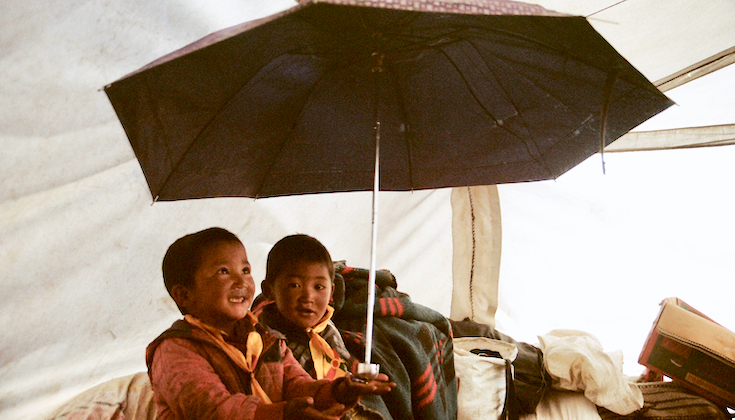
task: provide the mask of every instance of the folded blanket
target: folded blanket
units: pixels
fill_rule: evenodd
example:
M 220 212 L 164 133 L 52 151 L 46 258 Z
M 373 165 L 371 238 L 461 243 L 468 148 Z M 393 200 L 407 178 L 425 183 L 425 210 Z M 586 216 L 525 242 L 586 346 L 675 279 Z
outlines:
M 620 415 L 601 407 L 597 407 L 602 420 L 728 420 L 732 417 L 725 407 L 721 407 L 714 403 L 700 396 L 679 384 L 672 382 L 653 382 L 637 383 L 643 394 L 644 404 L 642 408 L 628 415 Z
M 397 291 L 395 279 L 389 272 L 381 270 L 376 285 L 376 292 L 372 362 L 380 364 L 382 372 L 398 385 L 393 391 L 383 397 L 394 419 L 457 419 L 457 381 L 454 369 L 453 346 L 449 321 L 441 314 L 431 309 L 412 302 L 408 295 Z M 338 265 L 338 271 L 345 279 L 345 300 L 341 310 L 335 313 L 333 320 L 342 334 L 348 350 L 360 360 L 364 360 L 366 315 L 367 311 L 367 270 L 354 269 Z

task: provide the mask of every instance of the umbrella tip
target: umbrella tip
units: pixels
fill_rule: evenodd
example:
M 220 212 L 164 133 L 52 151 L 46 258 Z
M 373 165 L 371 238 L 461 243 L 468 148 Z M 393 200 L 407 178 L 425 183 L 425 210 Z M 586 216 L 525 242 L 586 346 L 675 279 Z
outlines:
M 601 152 L 600 154 L 601 156 L 601 160 L 602 174 L 605 175 L 605 166 L 604 153 Z

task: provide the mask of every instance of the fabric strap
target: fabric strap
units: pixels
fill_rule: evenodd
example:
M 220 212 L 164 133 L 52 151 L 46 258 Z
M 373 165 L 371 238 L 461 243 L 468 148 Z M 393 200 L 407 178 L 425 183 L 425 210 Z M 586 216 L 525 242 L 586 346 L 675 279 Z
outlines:
M 327 306 L 327 311 L 322 319 L 318 324 L 311 328 L 307 328 L 306 331 L 310 339 L 309 346 L 315 371 L 318 379 L 333 379 L 345 376 L 347 372 L 341 367 L 341 359 L 339 354 L 336 349 L 332 348 L 324 338 L 320 335 L 327 327 L 330 320 L 335 310 L 331 306 Z
M 519 420 L 520 416 L 520 409 L 513 379 L 513 368 L 512 361 L 508 359 L 505 359 L 506 385 L 505 403 L 501 417 L 502 420 Z
M 260 385 L 254 375 L 254 371 L 258 360 L 263 350 L 263 341 L 260 333 L 254 330 L 248 333 L 246 347 L 247 357 L 236 347 L 226 342 L 223 337 L 222 332 L 213 327 L 206 324 L 191 315 L 187 314 L 184 319 L 190 324 L 203 330 L 228 356 L 231 360 L 241 368 L 250 374 L 250 382 L 252 394 L 259 397 L 266 403 L 273 403 Z M 253 326 L 257 323 L 257 319 L 249 311 L 247 318 Z

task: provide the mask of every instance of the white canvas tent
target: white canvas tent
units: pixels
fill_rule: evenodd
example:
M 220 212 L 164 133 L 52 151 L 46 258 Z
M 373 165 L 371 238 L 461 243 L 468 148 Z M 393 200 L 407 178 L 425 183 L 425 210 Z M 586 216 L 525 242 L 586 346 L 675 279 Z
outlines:
M 214 225 L 230 229 L 244 239 L 258 279 L 263 277 L 265 256 L 271 244 L 288 233 L 305 232 L 321 238 L 337 258 L 358 266 L 368 266 L 370 196 L 362 193 L 267 199 L 220 199 L 152 204 L 145 180 L 112 109 L 100 87 L 147 63 L 213 31 L 292 6 L 292 1 L 181 0 L 162 2 L 135 0 L 89 1 L 7 0 L 0 4 L 0 255 L 3 291 L 0 301 L 0 416 L 4 419 L 39 418 L 75 394 L 111 378 L 144 370 L 143 347 L 178 316 L 161 283 L 160 262 L 167 245 L 183 234 Z M 635 360 L 661 299 L 675 294 L 733 330 L 735 323 L 728 304 L 735 291 L 731 249 L 735 226 L 730 215 L 735 204 L 732 192 L 734 147 L 605 154 L 606 174 L 602 175 L 599 154 L 555 181 L 473 190 L 478 265 L 470 272 L 466 190 L 382 194 L 379 265 L 396 273 L 400 288 L 417 301 L 454 317 L 469 315 L 492 323 L 496 301 L 498 329 L 527 342 L 553 328 L 577 328 L 597 335 L 608 349 L 624 349 L 627 373 L 640 372 Z M 666 92 L 680 104 L 638 128 L 658 131 L 627 136 L 612 145 L 639 149 L 732 143 L 735 120 L 733 70 L 727 67 L 694 79 L 732 58 L 735 36 L 732 26 L 735 4 L 726 0 L 703 2 L 547 0 L 538 3 L 560 11 L 588 15 L 594 26 L 647 77 L 665 88 L 687 82 Z M 467 282 L 472 274 L 473 295 Z

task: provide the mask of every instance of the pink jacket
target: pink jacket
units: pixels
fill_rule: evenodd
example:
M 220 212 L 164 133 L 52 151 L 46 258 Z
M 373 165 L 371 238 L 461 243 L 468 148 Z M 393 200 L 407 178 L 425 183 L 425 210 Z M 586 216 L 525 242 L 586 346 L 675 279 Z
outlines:
M 198 328 L 180 319 L 147 347 L 146 358 L 156 403 L 158 420 L 253 419 L 282 419 L 286 400 L 296 397 L 313 396 L 317 409 L 322 409 L 337 403 L 332 393 L 337 382 L 324 380 L 314 381 L 295 359 L 283 340 L 258 325 L 256 327 L 263 337 L 264 349 L 255 371 L 255 377 L 274 404 L 267 404 L 250 392 L 249 374 L 240 368 Z M 248 323 L 240 328 L 253 329 Z

